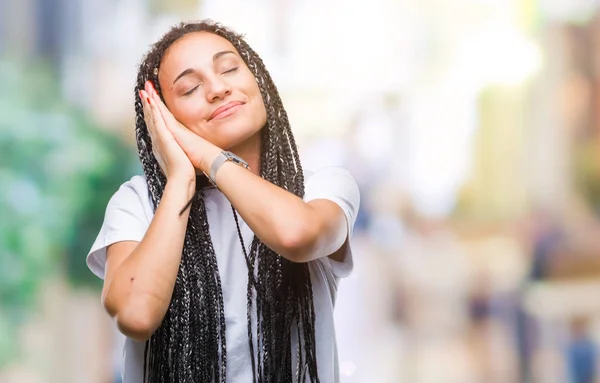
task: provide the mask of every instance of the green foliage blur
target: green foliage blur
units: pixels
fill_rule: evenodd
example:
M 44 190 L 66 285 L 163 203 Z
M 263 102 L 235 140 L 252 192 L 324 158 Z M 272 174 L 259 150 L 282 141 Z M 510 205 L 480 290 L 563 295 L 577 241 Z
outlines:
M 85 257 L 95 238 L 103 220 L 106 204 L 120 184 L 139 171 L 139 167 L 135 149 L 126 145 L 118 138 L 96 126 L 90 118 L 61 99 L 58 81 L 51 68 L 41 63 L 25 65 L 18 61 L 2 60 L 0 64 L 0 139 L 0 268 L 0 367 L 18 354 L 17 336 L 19 327 L 35 307 L 35 299 L 46 277 L 67 275 L 71 286 L 98 289 L 101 282 L 89 272 L 85 264 Z

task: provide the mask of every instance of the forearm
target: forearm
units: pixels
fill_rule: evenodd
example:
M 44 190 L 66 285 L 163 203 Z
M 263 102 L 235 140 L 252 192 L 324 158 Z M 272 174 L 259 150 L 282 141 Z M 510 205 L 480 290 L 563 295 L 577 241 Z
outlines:
M 189 213 L 189 209 L 179 216 L 180 209 L 189 201 L 193 194 L 195 185 L 192 181 L 177 181 L 168 181 L 162 199 L 147 231 L 141 242 L 116 270 L 105 295 L 105 305 L 121 325 L 142 327 L 147 331 L 152 332 L 159 326 L 168 308 L 174 287 L 180 263 Z
M 219 188 L 232 204 L 240 215 L 261 241 L 279 254 L 293 261 L 299 261 L 299 256 L 312 252 L 317 246 L 316 242 L 320 228 L 312 218 L 314 209 L 304 202 L 300 197 L 277 186 L 252 173 L 248 170 L 230 162 L 225 162 L 218 171 L 216 177 L 216 182 Z
M 304 262 L 333 253 L 343 245 L 347 235 L 345 217 L 339 206 L 330 201 L 313 201 L 306 203 L 301 198 L 290 192 L 263 179 L 249 170 L 227 161 L 218 168 L 215 175 L 217 186 L 260 240 L 276 252 L 291 261 Z M 178 125 L 174 125 L 174 137 L 184 149 L 196 168 L 208 174 L 215 160 L 221 154 L 221 149 Z

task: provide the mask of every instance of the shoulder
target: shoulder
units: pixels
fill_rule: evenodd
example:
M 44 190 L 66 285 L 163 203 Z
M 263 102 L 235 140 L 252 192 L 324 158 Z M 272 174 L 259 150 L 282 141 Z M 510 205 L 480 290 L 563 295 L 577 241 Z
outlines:
M 336 166 L 327 166 L 316 170 L 310 169 L 304 171 L 305 179 L 305 199 L 314 199 L 323 194 L 353 194 L 357 199 L 359 196 L 359 190 L 355 179 L 350 171 L 342 167 Z
M 319 263 L 323 266 L 329 283 L 334 289 L 337 283 L 336 278 L 340 278 L 348 276 L 351 272 L 353 267 L 352 254 L 350 243 L 353 234 L 353 230 L 360 206 L 360 194 L 358 185 L 350 171 L 342 167 L 336 166 L 328 166 L 313 170 L 305 170 L 305 193 L 304 200 L 307 202 L 320 199 L 325 199 L 333 202 L 338 205 L 344 214 L 347 226 L 347 239 L 344 245 L 335 256 L 323 257 L 319 259 Z
M 304 169 L 305 185 L 311 183 L 326 182 L 329 177 L 333 177 L 335 179 L 345 179 L 349 181 L 355 182 L 354 178 L 349 170 L 339 166 L 325 166 L 327 167 Z
M 136 175 L 122 184 L 112 197 L 110 203 L 125 204 L 132 202 L 150 203 L 150 197 L 146 178 L 142 175 Z
M 106 258 L 106 248 L 111 244 L 122 241 L 141 241 L 149 225 L 153 212 L 147 185 L 145 177 L 137 175 L 122 184 L 108 202 L 103 223 L 99 233 L 87 256 L 87 263 L 92 272 L 100 278 L 104 278 Z
M 305 188 L 304 201 L 308 202 L 319 199 L 325 199 L 336 203 L 345 212 L 349 222 L 353 224 L 360 206 L 360 192 L 357 183 L 352 175 L 347 169 L 336 166 L 329 166 L 314 170 L 305 171 Z
M 131 179 L 125 182 L 120 186 L 119 190 L 124 189 L 128 189 L 138 194 L 142 194 L 147 195 L 148 193 L 148 187 L 146 177 L 142 175 L 134 175 Z
M 148 186 L 145 177 L 141 175 L 136 175 L 122 184 L 113 195 L 107 205 L 106 215 L 105 219 L 116 218 L 123 219 L 123 214 L 134 216 L 143 221 L 149 221 L 153 214 L 153 206 L 149 192 Z

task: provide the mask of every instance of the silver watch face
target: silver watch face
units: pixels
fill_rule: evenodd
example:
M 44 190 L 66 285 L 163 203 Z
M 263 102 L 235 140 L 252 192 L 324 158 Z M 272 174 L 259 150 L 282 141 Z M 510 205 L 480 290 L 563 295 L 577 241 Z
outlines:
M 247 166 L 248 166 L 247 162 L 245 161 L 240 157 L 231 152 L 227 151 L 223 151 L 223 153 L 227 158 L 233 162 Z

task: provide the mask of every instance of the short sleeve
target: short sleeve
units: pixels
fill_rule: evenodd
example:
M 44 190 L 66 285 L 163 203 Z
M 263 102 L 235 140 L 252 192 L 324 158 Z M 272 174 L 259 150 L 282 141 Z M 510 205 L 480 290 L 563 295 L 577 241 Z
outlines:
M 123 241 L 141 241 L 149 225 L 150 221 L 149 212 L 151 208 L 146 183 L 144 178 L 140 176 L 135 176 L 129 181 L 123 184 L 108 202 L 103 223 L 98 235 L 87 256 L 86 260 L 88 268 L 99 278 L 104 279 L 106 258 L 106 248 L 112 244 Z
M 335 276 L 340 278 L 347 277 L 351 272 L 353 268 L 352 249 L 351 242 L 354 226 L 360 205 L 360 195 L 358 186 L 355 180 L 349 171 L 340 167 L 327 167 L 308 175 L 305 186 L 305 193 L 304 200 L 307 202 L 318 199 L 326 199 L 338 204 L 344 213 L 348 227 L 348 246 L 342 262 L 336 261 L 328 257 L 322 259 L 323 263 L 331 268 L 332 272 Z

